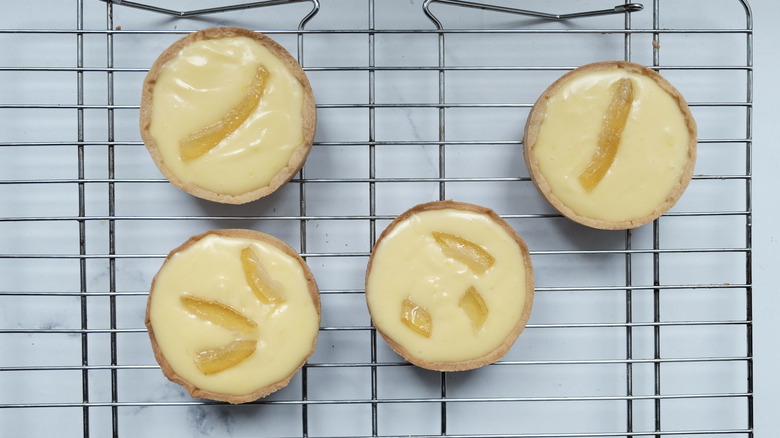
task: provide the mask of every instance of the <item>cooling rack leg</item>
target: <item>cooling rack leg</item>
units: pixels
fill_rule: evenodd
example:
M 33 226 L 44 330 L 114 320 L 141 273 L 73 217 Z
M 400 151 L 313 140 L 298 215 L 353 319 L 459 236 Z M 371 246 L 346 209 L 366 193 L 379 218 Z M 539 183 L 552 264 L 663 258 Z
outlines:
M 84 38 L 82 33 L 77 33 L 77 74 L 77 108 L 78 176 L 79 182 L 78 186 L 79 244 L 79 254 L 83 257 L 79 259 L 80 277 L 80 294 L 81 329 L 85 332 L 81 333 L 81 348 L 82 364 L 85 368 L 82 372 L 82 399 L 85 405 L 82 409 L 83 425 L 83 434 L 85 438 L 89 437 L 90 424 L 89 409 L 89 374 L 86 368 L 89 362 L 88 353 L 88 335 L 86 331 L 88 327 L 87 312 L 88 301 L 86 296 L 87 288 L 86 260 L 83 256 L 86 255 L 86 224 L 83 218 L 86 216 L 85 186 L 83 182 L 85 177 L 84 164 L 84 111 L 81 107 L 84 103 L 84 80 L 83 73 L 80 69 L 84 67 Z M 77 30 L 84 30 L 84 9 L 83 0 L 78 0 L 77 5 Z
M 116 367 L 118 363 L 117 346 L 117 333 L 113 330 L 117 329 L 116 282 L 116 259 L 112 256 L 116 255 L 116 224 L 113 219 L 108 219 L 109 242 L 109 314 L 111 331 L 110 336 L 110 363 L 112 367 L 110 371 L 111 409 L 111 420 L 113 437 L 119 437 L 118 410 L 116 404 L 119 400 L 118 391 L 118 376 Z M 115 134 L 115 116 L 113 107 L 114 103 L 114 78 L 112 70 L 114 66 L 113 35 L 110 31 L 106 33 L 107 58 L 107 118 L 107 158 L 108 180 L 113 181 L 115 177 L 115 152 L 114 148 Z M 108 183 L 108 218 L 112 218 L 116 215 L 115 206 L 115 186 L 113 182 Z M 106 2 L 106 27 L 109 31 L 113 29 L 113 6 L 112 2 Z
M 661 401 L 660 397 L 661 391 L 661 370 L 660 355 L 661 357 L 660 345 L 661 329 L 659 325 L 655 325 L 653 329 L 654 333 L 654 395 L 657 397 L 654 402 L 654 424 L 656 433 L 661 431 Z M 653 291 L 653 307 L 654 323 L 660 322 L 660 253 L 657 251 L 653 255 L 653 279 L 655 288 Z M 658 250 L 660 247 L 660 220 L 656 219 L 652 224 L 653 238 L 653 249 Z M 660 6 L 658 0 L 653 0 L 653 26 L 654 30 L 660 29 Z M 660 65 L 660 53 L 657 49 L 653 51 L 653 65 L 656 66 Z M 653 37 L 654 47 L 659 47 L 658 42 L 659 34 L 654 32 Z M 655 436 L 660 438 L 660 434 Z
M 751 431 L 748 436 L 752 438 L 754 434 L 754 405 L 753 368 L 754 364 L 753 357 L 753 314 L 752 303 L 753 299 L 752 258 L 752 185 L 752 171 L 753 105 L 753 68 L 746 70 L 746 100 L 749 104 L 746 109 L 746 158 L 745 174 L 747 175 L 745 190 L 746 202 L 745 208 L 747 213 L 745 241 L 747 250 L 745 264 L 746 274 L 745 278 L 746 290 L 746 321 L 748 321 L 746 328 L 747 345 L 746 352 L 748 359 L 746 364 L 747 368 L 747 393 L 751 395 L 747 396 L 747 429 Z M 753 34 L 749 32 L 746 36 L 746 65 L 753 67 Z M 746 27 L 752 29 L 752 19 L 747 4 L 743 4 L 747 13 Z
M 438 159 L 438 175 L 440 179 L 439 188 L 439 200 L 446 200 L 446 186 L 444 179 L 446 176 L 446 148 L 445 144 L 446 138 L 446 112 L 444 106 L 446 100 L 445 89 L 445 77 L 444 68 L 446 64 L 445 59 L 445 42 L 444 33 L 438 33 L 438 64 L 439 68 L 438 77 L 438 102 L 440 106 L 438 110 L 438 139 L 439 143 L 438 150 L 439 154 Z M 440 406 L 441 414 L 441 419 L 440 432 L 442 436 L 447 436 L 447 402 L 442 401 Z M 445 373 L 441 373 L 441 390 L 440 395 L 443 400 L 447 398 L 447 378 Z
M 300 198 L 299 211 L 301 217 L 300 224 L 300 252 L 306 254 L 307 241 L 306 237 L 307 221 L 303 218 L 306 214 L 306 198 L 305 179 L 304 174 L 306 165 L 304 165 L 299 172 L 300 180 L 301 180 L 299 194 Z M 305 403 L 308 399 L 308 367 L 305 363 L 301 369 L 301 398 L 302 402 L 301 409 L 301 437 L 309 437 L 309 432 L 308 405 Z M 303 32 L 297 33 L 298 62 L 303 69 L 304 64 L 304 45 Z M 299 24 L 299 30 L 303 31 L 306 21 L 313 15 L 309 15 Z
M 372 31 L 375 29 L 375 0 L 370 0 L 368 4 L 368 68 L 368 82 L 369 86 L 368 95 L 369 102 L 368 117 L 368 124 L 369 184 L 369 215 L 370 219 L 369 240 L 369 248 L 373 249 L 376 238 L 376 224 L 375 220 L 376 212 L 376 188 L 374 180 L 376 176 L 376 153 L 375 149 L 376 135 L 376 116 L 375 112 L 376 96 L 375 58 L 376 54 L 375 35 Z M 372 436 L 379 436 L 378 417 L 378 406 L 377 402 L 378 396 L 377 380 L 378 380 L 376 363 L 377 359 L 377 335 L 376 330 L 371 330 L 370 348 L 371 372 L 370 376 L 371 382 L 371 426 Z
M 626 373 L 627 385 L 626 390 L 628 398 L 626 402 L 626 429 L 627 433 L 633 433 L 633 423 L 634 407 L 632 398 L 633 394 L 633 366 L 631 361 L 633 358 L 633 330 L 631 324 L 633 320 L 633 299 L 631 286 L 633 281 L 632 270 L 632 258 L 629 250 L 626 255 L 626 284 L 628 288 L 626 292 L 626 320 L 627 356 Z M 631 33 L 626 33 L 624 37 L 624 59 L 631 62 L 631 44 L 632 42 Z M 624 15 L 624 26 L 626 30 L 632 29 L 631 13 L 626 12 Z M 632 246 L 632 232 L 630 229 L 626 231 L 626 249 L 630 250 Z M 625 4 L 629 4 L 628 0 L 626 0 Z

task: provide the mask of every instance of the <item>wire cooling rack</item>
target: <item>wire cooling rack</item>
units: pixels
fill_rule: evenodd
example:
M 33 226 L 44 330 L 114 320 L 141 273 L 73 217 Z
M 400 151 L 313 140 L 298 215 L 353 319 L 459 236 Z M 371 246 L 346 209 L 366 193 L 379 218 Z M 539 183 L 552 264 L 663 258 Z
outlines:
M 615 6 L 611 0 L 511 1 L 389 0 L 266 1 L 237 5 L 216 0 L 198 3 L 199 10 L 188 10 L 189 2 L 54 0 L 21 5 L 4 3 L 0 21 L 0 436 L 469 436 L 568 437 L 753 436 L 751 220 L 752 28 L 748 3 L 734 0 L 648 0 Z M 142 79 L 157 55 L 176 39 L 193 30 L 229 24 L 261 31 L 283 44 L 303 65 L 315 90 L 319 116 L 317 139 L 305 169 L 278 193 L 243 207 L 202 202 L 173 188 L 158 173 L 141 142 L 137 123 Z M 287 241 L 304 255 L 322 288 L 323 320 L 316 353 L 288 387 L 253 404 L 234 406 L 194 399 L 163 377 L 153 358 L 142 320 L 148 287 L 165 254 L 191 236 L 212 228 L 256 228 Z M 584 63 L 623 58 L 656 68 L 684 93 L 700 126 L 699 156 L 693 181 L 677 206 L 654 223 L 631 231 L 611 232 L 587 229 L 561 218 L 537 195 L 522 161 L 522 125 L 535 98 L 559 75 Z M 415 204 L 437 199 L 454 199 L 492 207 L 517 229 L 531 248 L 537 286 L 534 310 L 527 329 L 502 361 L 475 371 L 443 375 L 405 364 L 375 335 L 362 296 L 364 269 L 374 240 L 393 217 Z

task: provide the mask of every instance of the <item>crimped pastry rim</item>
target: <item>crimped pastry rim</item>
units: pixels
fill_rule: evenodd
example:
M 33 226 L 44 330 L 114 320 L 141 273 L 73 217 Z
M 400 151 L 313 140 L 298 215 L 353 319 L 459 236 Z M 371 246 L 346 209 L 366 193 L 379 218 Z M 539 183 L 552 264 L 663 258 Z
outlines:
M 235 27 L 217 27 L 202 30 L 192 33 L 178 40 L 161 53 L 150 69 L 143 82 L 139 122 L 142 139 L 153 160 L 163 175 L 176 187 L 194 196 L 214 202 L 230 204 L 244 204 L 269 195 L 283 186 L 301 169 L 312 147 L 316 129 L 316 106 L 311 85 L 304 71 L 292 55 L 278 43 L 265 35 L 247 29 Z M 153 92 L 156 81 L 167 63 L 178 55 L 180 51 L 188 45 L 199 41 L 231 37 L 247 37 L 265 47 L 284 64 L 291 73 L 301 84 L 304 90 L 302 115 L 303 125 L 303 140 L 293 153 L 286 166 L 280 169 L 272 178 L 268 184 L 237 195 L 220 193 L 201 187 L 194 183 L 182 181 L 164 162 L 155 137 L 151 134 L 150 129 L 153 117 L 152 110 Z
M 365 279 L 366 297 L 367 307 L 371 315 L 371 309 L 368 305 L 368 281 L 377 249 L 397 225 L 419 213 L 427 211 L 450 209 L 473 212 L 487 216 L 504 230 L 515 242 L 519 246 L 523 260 L 526 276 L 525 286 L 526 290 L 526 297 L 523 311 L 512 331 L 508 333 L 503 342 L 493 350 L 479 357 L 462 361 L 427 361 L 416 357 L 375 324 L 375 328 L 391 349 L 412 364 L 422 368 L 437 371 L 464 371 L 479 368 L 497 361 L 505 355 L 513 345 L 526 326 L 532 310 L 534 295 L 534 287 L 533 268 L 528 248 L 525 242 L 513 228 L 496 213 L 492 209 L 474 204 L 449 200 L 424 203 L 414 206 L 397 217 L 386 227 L 377 240 L 368 262 Z
M 302 268 L 309 293 L 316 310 L 319 326 L 321 319 L 321 304 L 319 294 L 319 290 L 314 277 L 308 266 L 301 256 L 283 241 L 273 236 L 257 231 L 245 229 L 216 229 L 191 237 L 181 245 L 170 252 L 152 281 L 145 311 L 145 323 L 150 339 L 154 356 L 166 378 L 175 383 L 185 388 L 193 398 L 202 398 L 234 404 L 247 403 L 266 396 L 288 385 L 293 376 L 300 370 L 313 353 L 317 342 L 318 334 L 314 336 L 309 352 L 296 367 L 292 368 L 290 373 L 285 377 L 273 383 L 249 393 L 241 395 L 228 394 L 202 389 L 178 374 L 169 363 L 156 340 L 150 315 L 153 296 L 157 279 L 165 264 L 172 256 L 191 247 L 207 236 L 214 235 L 231 238 L 249 239 L 272 245 L 289 256 L 297 260 Z
M 532 180 L 539 191 L 556 210 L 573 221 L 592 228 L 608 230 L 621 230 L 635 228 L 653 221 L 662 215 L 676 204 L 692 179 L 696 159 L 697 145 L 697 126 L 684 97 L 675 87 L 656 71 L 638 64 L 624 61 L 604 61 L 584 65 L 564 74 L 555 81 L 543 92 L 535 103 L 527 119 L 523 138 L 524 158 Z M 538 136 L 539 130 L 544 118 L 548 101 L 568 81 L 594 72 L 619 69 L 649 77 L 674 99 L 680 109 L 689 132 L 688 141 L 688 158 L 685 163 L 679 179 L 665 199 L 648 215 L 632 219 L 619 221 L 610 221 L 589 217 L 578 213 L 560 200 L 552 191 L 548 182 L 540 170 L 538 161 L 533 152 Z

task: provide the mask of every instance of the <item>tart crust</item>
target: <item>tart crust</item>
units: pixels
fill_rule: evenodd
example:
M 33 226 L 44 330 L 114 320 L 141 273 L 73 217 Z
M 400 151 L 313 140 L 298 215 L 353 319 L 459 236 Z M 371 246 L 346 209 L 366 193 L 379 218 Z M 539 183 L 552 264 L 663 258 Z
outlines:
M 140 110 L 140 129 L 142 138 L 154 162 L 166 178 L 175 186 L 188 193 L 200 198 L 216 202 L 231 204 L 242 204 L 253 201 L 271 194 L 289 181 L 302 167 L 311 149 L 316 129 L 316 106 L 311 86 L 305 73 L 299 64 L 285 48 L 265 35 L 242 28 L 232 27 L 219 27 L 206 29 L 192 33 L 175 42 L 162 53 L 153 64 L 143 83 Z M 176 57 L 179 52 L 188 45 L 199 41 L 226 38 L 232 37 L 247 37 L 265 47 L 286 66 L 289 71 L 301 84 L 304 92 L 302 113 L 303 139 L 290 158 L 286 166 L 278 171 L 267 185 L 256 188 L 244 193 L 235 195 L 220 193 L 209 190 L 190 182 L 182 181 L 164 162 L 155 137 L 151 134 L 150 129 L 153 116 L 152 106 L 153 92 L 157 79 L 163 70 L 167 62 Z
M 687 187 L 692 177 L 696 158 L 697 138 L 697 127 L 686 101 L 680 92 L 656 71 L 638 64 L 622 61 L 605 61 L 585 65 L 568 72 L 559 78 L 544 91 L 534 105 L 527 119 L 523 140 L 524 148 L 524 158 L 534 184 L 551 205 L 566 217 L 576 222 L 593 228 L 609 230 L 618 230 L 634 228 L 649 223 L 662 215 L 678 201 Z M 656 206 L 652 212 L 644 216 L 628 220 L 612 221 L 589 217 L 578 213 L 564 203 L 553 193 L 549 184 L 540 170 L 539 162 L 534 153 L 541 125 L 544 120 L 549 100 L 569 81 L 596 72 L 615 69 L 622 69 L 630 73 L 646 76 L 654 81 L 663 90 L 670 95 L 677 104 L 684 119 L 688 132 L 687 159 L 677 182 L 669 192 L 665 200 Z
M 173 382 L 178 384 L 186 389 L 192 397 L 227 402 L 233 404 L 238 404 L 250 402 L 268 395 L 286 386 L 297 372 L 313 354 L 316 343 L 316 335 L 313 340 L 309 352 L 303 360 L 293 368 L 287 376 L 273 383 L 247 394 L 241 395 L 226 394 L 203 389 L 177 374 L 165 357 L 156 339 L 153 325 L 150 318 L 152 298 L 155 290 L 155 284 L 162 267 L 152 282 L 145 315 L 145 324 L 147 328 L 155 358 L 159 364 L 164 375 Z M 275 247 L 294 259 L 298 261 L 303 270 L 309 294 L 315 307 L 318 319 L 318 326 L 321 313 L 321 307 L 318 287 L 312 274 L 305 262 L 291 247 L 284 242 L 270 235 L 256 231 L 244 229 L 217 229 L 190 238 L 179 247 L 171 251 L 167 257 L 166 261 L 175 254 L 189 248 L 205 237 L 210 235 L 255 240 Z
M 381 326 L 376 326 L 376 330 L 393 350 L 409 362 L 421 368 L 438 371 L 464 371 L 478 368 L 495 362 L 506 354 L 524 329 L 531 314 L 534 295 L 534 288 L 533 269 L 529 251 L 524 241 L 509 224 L 491 209 L 477 205 L 449 200 L 435 201 L 418 205 L 404 212 L 391 222 L 378 238 L 368 262 L 366 277 L 366 297 L 370 293 L 368 289 L 368 281 L 373 266 L 376 250 L 395 227 L 417 214 L 428 211 L 450 209 L 471 212 L 487 216 L 507 233 L 519 247 L 521 252 L 525 271 L 525 286 L 526 294 L 523 311 L 513 328 L 496 348 L 479 357 L 461 361 L 429 361 L 416 357 L 382 330 Z M 372 309 L 368 306 L 370 315 Z

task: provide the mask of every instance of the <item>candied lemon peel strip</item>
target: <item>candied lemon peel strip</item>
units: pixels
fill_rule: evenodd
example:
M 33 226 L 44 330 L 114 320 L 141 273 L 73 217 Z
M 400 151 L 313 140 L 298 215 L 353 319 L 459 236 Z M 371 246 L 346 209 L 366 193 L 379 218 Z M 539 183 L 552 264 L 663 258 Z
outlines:
M 483 327 L 488 315 L 488 310 L 483 298 L 472 285 L 466 292 L 459 301 L 459 306 L 469 317 L 475 330 L 479 330 Z
M 474 272 L 478 274 L 482 274 L 495 264 L 495 257 L 481 246 L 460 236 L 447 233 L 433 231 L 432 234 L 436 242 L 441 248 L 445 255 L 461 262 L 468 266 Z
M 258 327 L 257 323 L 239 311 L 223 303 L 213 300 L 185 294 L 181 296 L 180 300 L 187 312 L 199 318 L 217 325 L 234 332 L 250 332 Z
M 199 130 L 188 135 L 180 140 L 180 156 L 183 161 L 188 162 L 204 155 L 215 147 L 223 140 L 237 129 L 248 119 L 259 103 L 265 90 L 268 76 L 268 72 L 263 66 L 259 66 L 248 88 L 246 95 L 236 106 L 232 108 L 219 120 Z
M 586 191 L 592 191 L 604 177 L 613 163 L 622 137 L 622 133 L 627 121 L 634 99 L 633 85 L 630 78 L 624 77 L 616 82 L 615 90 L 608 108 L 604 116 L 604 121 L 597 142 L 597 149 L 591 161 L 579 177 L 580 183 Z
M 250 247 L 244 247 L 241 252 L 241 260 L 244 273 L 248 284 L 255 295 L 265 304 L 279 304 L 285 302 L 284 288 L 281 283 L 272 278 L 261 262 L 260 258 L 254 250 Z
M 256 341 L 252 340 L 236 340 L 225 346 L 217 348 L 204 350 L 196 353 L 195 358 L 195 363 L 199 371 L 206 375 L 212 375 L 236 366 L 255 352 L 256 348 Z
M 427 338 L 431 336 L 432 328 L 432 318 L 428 312 L 424 307 L 420 306 L 407 297 L 402 303 L 401 316 L 402 322 L 408 327 L 417 333 Z

